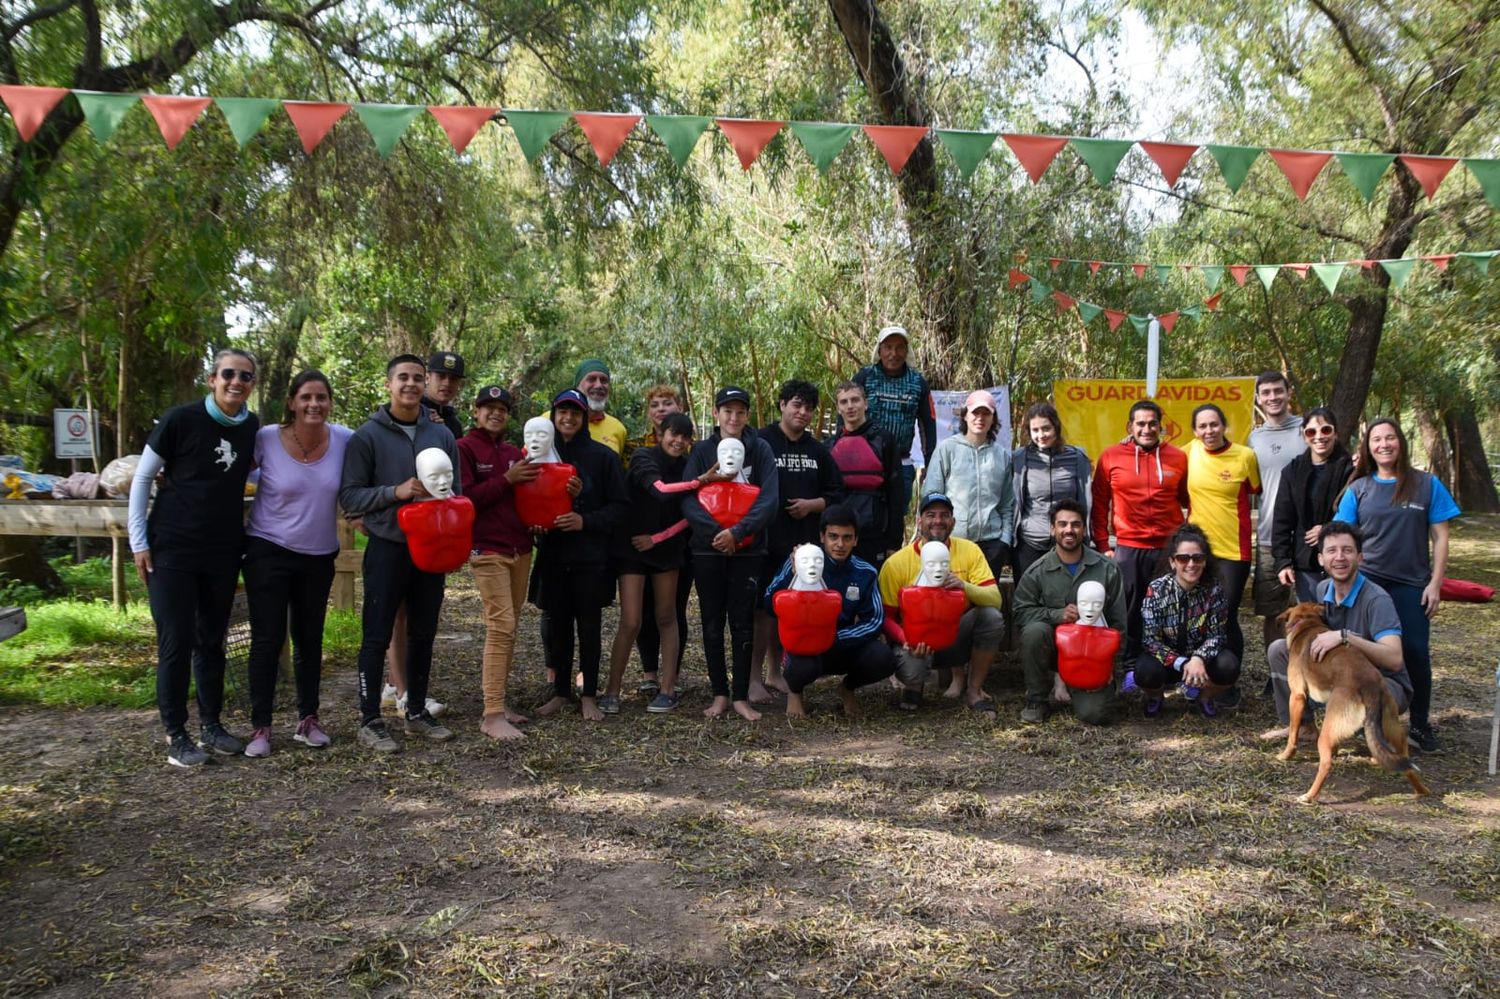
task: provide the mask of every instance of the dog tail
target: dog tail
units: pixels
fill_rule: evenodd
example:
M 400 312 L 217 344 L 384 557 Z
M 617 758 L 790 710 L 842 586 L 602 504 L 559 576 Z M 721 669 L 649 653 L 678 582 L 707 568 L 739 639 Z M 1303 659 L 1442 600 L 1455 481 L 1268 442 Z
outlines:
M 1384 730 L 1384 723 L 1389 712 L 1391 718 L 1399 722 L 1394 701 L 1382 681 L 1377 689 L 1368 689 L 1363 697 L 1365 710 L 1363 728 L 1366 741 L 1374 759 L 1382 768 L 1396 772 L 1403 772 L 1415 769 L 1410 758 L 1399 754 L 1388 740 Z

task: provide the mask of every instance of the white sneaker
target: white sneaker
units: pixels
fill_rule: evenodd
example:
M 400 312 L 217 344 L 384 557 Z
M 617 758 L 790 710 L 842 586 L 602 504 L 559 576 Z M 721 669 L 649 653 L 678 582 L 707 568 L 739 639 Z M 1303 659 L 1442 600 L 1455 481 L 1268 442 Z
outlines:
M 425 701 L 425 712 L 433 718 L 438 718 L 446 712 L 446 705 L 429 697 Z M 395 701 L 396 710 L 401 717 L 406 717 L 407 711 L 407 695 L 403 694 Z
M 382 709 L 390 709 L 396 707 L 398 702 L 397 691 L 394 685 L 387 683 L 383 685 L 381 700 L 381 705 Z

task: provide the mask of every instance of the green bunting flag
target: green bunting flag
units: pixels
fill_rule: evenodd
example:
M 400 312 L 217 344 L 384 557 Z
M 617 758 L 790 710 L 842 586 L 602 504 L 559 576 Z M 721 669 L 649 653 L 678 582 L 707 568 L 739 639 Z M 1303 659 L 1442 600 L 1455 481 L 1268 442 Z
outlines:
M 1370 153 L 1341 153 L 1336 153 L 1336 157 L 1344 173 L 1361 193 L 1368 204 L 1372 200 L 1380 179 L 1395 158 L 1394 154 Z
M 1467 159 L 1463 161 L 1480 186 L 1487 200 L 1493 208 L 1500 209 L 1500 160 Z
M 1147 334 L 1149 330 L 1150 316 L 1143 316 L 1129 315 L 1128 318 L 1133 327 L 1136 329 L 1137 333 L 1143 336 Z
M 1071 138 L 1070 143 L 1088 166 L 1096 182 L 1101 185 L 1105 185 L 1112 181 L 1120 163 L 1134 143 L 1130 140 L 1121 140 L 1086 138 Z
M 140 95 L 134 94 L 108 93 L 75 90 L 74 94 L 96 139 L 102 143 L 108 141 L 125 115 L 138 100 Z
M 528 162 L 534 163 L 552 137 L 570 117 L 568 112 L 505 110 L 504 113 Z
M 1255 265 L 1254 270 L 1268 293 L 1271 289 L 1272 285 L 1280 269 L 1280 265 Z
M 273 99 L 247 98 L 216 98 L 215 103 L 224 117 L 238 145 L 243 148 L 263 127 L 270 114 L 279 106 L 280 102 Z
M 1331 295 L 1336 294 L 1337 286 L 1346 268 L 1346 264 L 1342 262 L 1335 262 L 1331 263 L 1316 263 L 1311 265 L 1313 271 Z
M 1210 294 L 1216 291 L 1224 275 L 1225 267 L 1217 265 L 1203 265 L 1198 268 L 1203 276 L 1208 290 Z
M 379 154 L 383 157 L 389 156 L 402 136 L 416 118 L 425 110 L 422 106 L 381 104 L 355 104 L 355 110 L 371 135 Z
M 1500 251 L 1493 250 L 1484 252 L 1460 252 L 1456 256 L 1470 261 L 1476 266 L 1481 276 L 1487 275 L 1490 263 Z
M 934 133 L 953 158 L 963 178 L 967 181 L 988 155 L 998 133 L 960 130 L 936 129 Z
M 1157 280 L 1164 282 L 1169 279 L 1173 270 L 1173 266 L 1169 264 L 1158 264 L 1154 266 L 1154 270 Z
M 857 130 L 857 126 L 850 124 L 815 122 L 790 122 L 788 127 L 799 140 L 821 175 L 825 175 L 833 161 L 847 144 Z
M 1034 278 L 1032 278 L 1028 286 L 1031 294 L 1031 299 L 1033 303 L 1039 303 L 1047 299 L 1050 295 L 1052 290 L 1049 286 Z
M 1101 307 L 1086 302 L 1078 301 L 1076 305 L 1083 322 L 1086 326 L 1104 312 Z
M 1193 304 L 1179 310 L 1179 317 L 1196 320 L 1201 317 L 1204 307 L 1202 304 Z
M 1219 165 L 1223 177 L 1231 192 L 1236 193 L 1245 181 L 1249 171 L 1263 150 L 1259 147 L 1211 144 L 1206 147 Z
M 1394 287 L 1400 289 L 1409 276 L 1417 262 L 1415 258 L 1380 260 L 1380 265 L 1389 276 Z
M 700 138 L 712 122 L 708 116 L 680 115 L 651 115 L 646 117 L 647 124 L 662 140 L 676 164 L 680 167 L 684 166 Z

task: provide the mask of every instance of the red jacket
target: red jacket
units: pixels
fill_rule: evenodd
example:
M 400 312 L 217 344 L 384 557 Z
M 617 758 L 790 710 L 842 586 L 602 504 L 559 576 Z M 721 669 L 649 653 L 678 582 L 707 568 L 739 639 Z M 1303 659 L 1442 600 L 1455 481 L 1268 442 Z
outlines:
M 525 453 L 503 439 L 494 438 L 487 432 L 476 426 L 457 442 L 460 459 L 462 493 L 474 503 L 476 514 L 473 529 L 473 549 L 477 552 L 517 555 L 532 551 L 532 536 L 521 521 L 516 509 L 513 488 L 504 475 L 511 465 L 523 459 Z
M 1187 487 L 1187 456 L 1183 450 L 1164 442 L 1151 451 L 1142 450 L 1131 439 L 1106 449 L 1100 457 L 1093 477 L 1090 525 L 1095 546 L 1101 551 L 1108 550 L 1111 527 L 1117 544 L 1138 548 L 1163 548 L 1173 532 L 1185 521 L 1183 510 L 1188 504 Z

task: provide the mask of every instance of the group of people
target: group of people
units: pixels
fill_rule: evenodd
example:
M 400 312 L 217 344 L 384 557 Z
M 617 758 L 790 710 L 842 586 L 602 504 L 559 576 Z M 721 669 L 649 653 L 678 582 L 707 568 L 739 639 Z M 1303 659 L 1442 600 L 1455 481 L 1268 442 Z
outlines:
M 1025 411 L 1026 446 L 997 441 L 997 405 L 988 392 L 972 392 L 959 414 L 962 431 L 939 442 L 928 384 L 908 363 L 906 330 L 887 326 L 876 340 L 874 362 L 834 389 L 838 428 L 821 440 L 811 426 L 822 401 L 816 385 L 794 378 L 778 389 L 778 420 L 754 430 L 749 392 L 729 384 L 715 393 L 710 431 L 701 438 L 671 385 L 646 391 L 647 433 L 635 440 L 608 410 L 612 378 L 603 361 L 588 359 L 516 446 L 511 439 L 512 396 L 502 384 L 484 384 L 463 413 L 464 360 L 455 353 L 395 356 L 386 366 L 387 400 L 355 431 L 332 422 L 334 390 L 325 374 L 307 370 L 292 380 L 281 425 L 261 427 L 247 404 L 259 370 L 250 354 L 227 348 L 214 357 L 207 398 L 168 410 L 151 434 L 130 493 L 130 541 L 158 629 L 158 704 L 173 765 L 196 767 L 218 754 L 269 755 L 278 660 L 290 628 L 298 715 L 294 740 L 316 748 L 330 743 L 319 717 L 322 632 L 343 515 L 365 532 L 357 742 L 379 753 L 400 749 L 385 710 L 392 707 L 408 739 L 451 740 L 429 685 L 446 575 L 417 567 L 402 527 L 401 508 L 437 495 L 417 456 L 438 452 L 452 473 L 435 488 L 465 497 L 474 510 L 469 567 L 485 610 L 481 732 L 493 739 L 521 739 L 528 718 L 510 703 L 508 681 L 524 604 L 537 606 L 551 695 L 534 713 L 547 717 L 574 705 L 591 722 L 619 712 L 631 652 L 639 653 L 647 712 L 677 711 L 690 596 L 695 590 L 711 698 L 703 714 L 759 719 L 758 707 L 784 695 L 788 715 L 805 714 L 804 690 L 819 677 L 838 676 L 846 710 L 857 711 L 856 690 L 886 680 L 903 710 L 918 710 L 930 676 L 975 712 L 994 717 L 984 684 L 1007 632 L 999 577 L 1011 573 L 1028 723 L 1040 723 L 1061 704 L 1092 724 L 1114 716 L 1117 688 L 1071 688 L 1058 673 L 1057 627 L 1079 621 L 1080 587 L 1102 587 L 1102 623 L 1123 633 L 1124 688 L 1141 690 L 1147 717 L 1160 714 L 1169 691 L 1180 689 L 1208 717 L 1234 705 L 1244 648 L 1237 607 L 1252 572 L 1281 719 L 1285 725 L 1285 646 L 1275 644 L 1275 617 L 1296 595 L 1323 601 L 1350 643 L 1363 642 L 1409 700 L 1414 742 L 1432 751 L 1427 621 L 1436 611 L 1454 502 L 1436 478 L 1411 468 L 1400 426 L 1386 419 L 1370 424 L 1357 464 L 1349 459 L 1328 409 L 1293 415 L 1287 378 L 1273 371 L 1258 378 L 1255 399 L 1266 421 L 1237 445 L 1218 406 L 1199 406 L 1186 450 L 1162 440 L 1162 410 L 1148 399 L 1132 407 L 1124 439 L 1094 461 L 1067 441 L 1055 407 L 1040 401 Z M 247 745 L 222 726 L 225 625 L 241 570 L 249 603 L 251 735 Z M 777 615 L 783 592 L 812 588 L 839 594 L 832 646 L 814 656 L 782 649 Z M 919 584 L 945 588 L 962 611 L 955 637 L 940 649 L 908 635 L 914 619 L 901 602 Z M 548 525 L 524 522 L 516 499 L 552 462 L 568 466 L 565 507 Z M 926 468 L 912 533 L 905 524 L 918 476 L 912 444 L 919 435 Z M 620 619 L 606 658 L 602 610 L 618 598 Z M 198 738 L 188 735 L 188 675 L 197 683 Z M 242 500 L 252 469 L 257 483 L 247 521 Z M 725 488 L 738 489 L 740 508 L 725 516 Z M 1251 496 L 1262 495 L 1259 529 L 1252 530 Z

